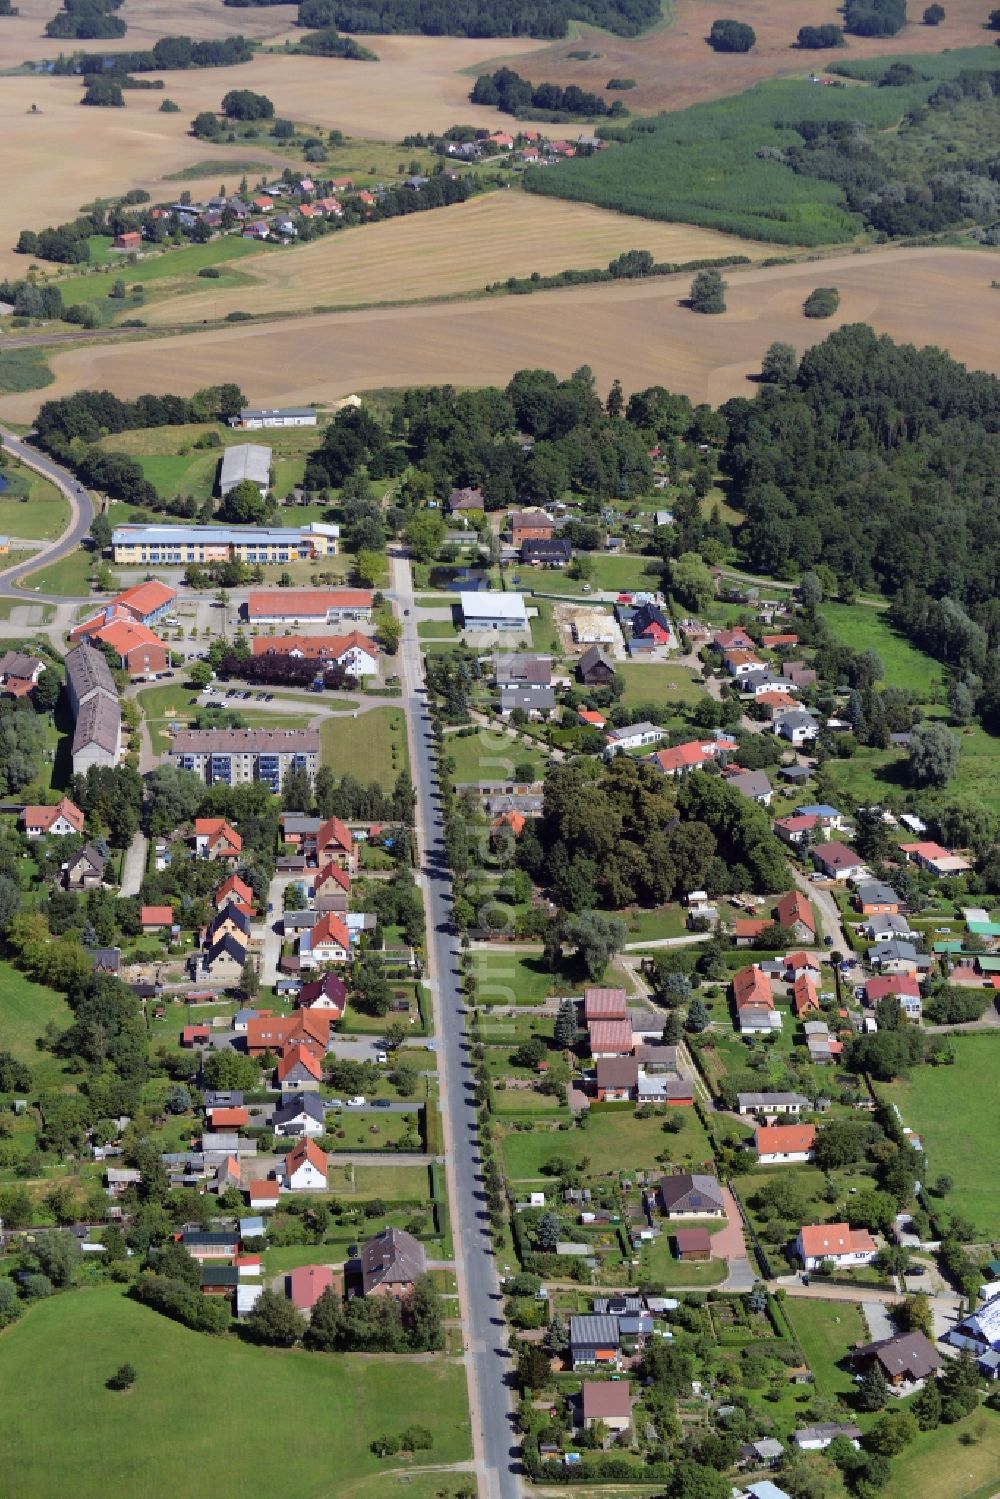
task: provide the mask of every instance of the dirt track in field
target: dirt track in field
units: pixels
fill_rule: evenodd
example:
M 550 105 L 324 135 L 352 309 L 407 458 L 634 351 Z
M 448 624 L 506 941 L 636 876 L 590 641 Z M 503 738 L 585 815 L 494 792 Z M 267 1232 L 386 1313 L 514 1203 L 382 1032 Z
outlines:
M 770 342 L 784 339 L 801 352 L 844 322 L 863 321 L 901 341 L 939 345 L 970 366 L 1000 374 L 1000 347 L 995 336 L 999 294 L 989 283 L 1000 274 L 1000 256 L 988 252 L 930 248 L 842 255 L 808 264 L 731 272 L 727 314 L 703 317 L 682 306 L 690 277 L 593 286 L 486 301 L 351 312 L 163 337 L 155 341 L 68 350 L 51 361 L 57 382 L 43 391 L 8 396 L 0 402 L 0 416 L 29 421 L 41 400 L 82 388 L 109 388 L 122 396 L 144 391 L 187 393 L 218 380 L 238 380 L 254 404 L 289 404 L 333 399 L 357 390 L 442 382 L 460 384 L 504 383 L 518 367 L 548 367 L 565 376 L 584 362 L 592 367 L 602 390 L 619 376 L 628 391 L 654 382 L 713 403 L 755 390 L 751 381 Z M 807 321 L 800 310 L 805 297 L 816 285 L 837 285 L 842 301 L 837 317 L 820 322 Z
M 259 280 L 257 285 L 214 291 L 208 286 L 149 305 L 143 315 L 152 326 L 218 319 L 235 310 L 283 312 L 407 300 L 475 291 L 511 275 L 551 274 L 567 268 L 605 267 L 613 257 L 630 248 L 648 249 L 657 261 L 675 263 L 740 254 L 757 260 L 773 253 L 773 246 L 759 245 L 698 227 L 643 221 L 594 208 L 515 192 L 497 192 L 446 209 L 347 230 L 278 254 L 271 252 L 239 260 L 238 270 Z

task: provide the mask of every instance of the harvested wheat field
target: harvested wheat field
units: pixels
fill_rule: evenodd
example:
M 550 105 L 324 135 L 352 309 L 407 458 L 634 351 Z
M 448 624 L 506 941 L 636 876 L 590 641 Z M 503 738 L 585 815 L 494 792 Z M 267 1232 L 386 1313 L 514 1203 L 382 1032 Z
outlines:
M 930 248 L 843 255 L 800 265 L 729 272 L 728 313 L 716 317 L 694 314 L 681 304 L 691 283 L 688 276 L 612 285 L 597 285 L 495 300 L 360 311 L 318 316 L 283 325 L 261 324 L 66 351 L 52 359 L 55 385 L 0 400 L 0 416 L 30 421 L 40 401 L 82 388 L 107 388 L 125 397 L 142 391 L 187 393 L 220 380 L 238 380 L 254 403 L 293 404 L 334 399 L 355 390 L 443 382 L 466 385 L 506 381 L 518 367 L 549 367 L 566 376 L 583 362 L 592 365 L 601 389 L 619 376 L 628 390 L 656 382 L 712 403 L 755 389 L 747 380 L 758 371 L 762 355 L 772 340 L 786 340 L 800 352 L 844 322 L 863 321 L 901 341 L 939 345 L 969 365 L 1000 374 L 1000 347 L 994 335 L 999 294 L 989 286 L 1000 267 L 1000 258 L 988 252 Z M 800 307 L 816 285 L 837 285 L 842 301 L 838 316 L 819 323 L 804 319 Z
M 657 261 L 674 263 L 739 254 L 760 260 L 774 249 L 692 226 L 648 222 L 590 207 L 513 192 L 496 192 L 441 210 L 349 229 L 302 246 L 240 259 L 239 273 L 254 276 L 259 285 L 218 291 L 205 287 L 149 305 L 143 315 L 151 325 L 218 319 L 233 311 L 285 312 L 452 295 L 473 291 L 511 275 L 550 274 L 570 267 L 603 267 L 617 254 L 632 248 L 648 249 Z
M 0 199 L 0 272 L 23 276 L 29 262 L 12 251 L 21 228 L 39 229 L 74 217 L 85 202 L 138 187 L 164 199 L 179 189 L 164 182 L 165 176 L 211 157 L 220 157 L 227 148 L 206 150 L 206 143 L 189 136 L 187 116 L 158 113 L 159 93 L 130 94 L 127 109 L 81 108 L 79 79 L 6 77 L 0 92 L 0 129 L 5 147 L 5 190 Z M 271 160 L 279 171 L 285 160 L 254 143 L 231 148 L 235 159 Z M 206 191 L 217 190 L 218 176 L 203 184 Z M 202 184 L 187 181 L 182 185 L 197 194 Z M 38 103 L 40 114 L 28 114 L 31 103 Z M 142 99 L 142 107 L 132 108 L 133 98 Z
M 118 51 L 149 48 L 160 37 L 182 34 L 200 40 L 242 34 L 251 39 L 265 39 L 288 31 L 294 25 L 297 4 L 236 9 L 225 7 L 220 0 L 129 0 L 120 15 L 128 27 L 125 37 L 84 43 L 84 50 Z M 19 15 L 0 20 L 0 67 L 16 66 L 24 62 L 51 59 L 74 49 L 73 40 L 48 39 L 44 34 L 45 26 L 60 7 L 60 0 L 15 0 Z
M 792 76 L 805 77 L 832 62 L 894 54 L 939 52 L 948 49 L 988 44 L 994 39 L 984 28 L 990 7 L 979 0 L 948 0 L 946 20 L 937 27 L 919 24 L 922 4 L 910 3 L 911 22 L 895 37 L 848 37 L 844 48 L 822 51 L 800 51 L 794 46 L 799 26 L 843 22 L 837 7 L 828 0 L 747 0 L 729 12 L 712 0 L 673 0 L 673 20 L 635 38 L 622 38 L 582 25 L 573 38 L 547 45 L 520 71 L 537 83 L 544 80 L 602 91 L 609 77 L 627 77 L 636 80 L 636 88 L 618 95 L 634 114 L 679 109 L 694 103 L 737 93 L 764 79 Z M 715 53 L 705 41 L 714 18 L 732 13 L 753 27 L 758 41 L 750 54 Z M 573 60 L 568 53 L 585 49 L 597 54 L 588 61 Z M 513 53 L 510 66 L 519 67 Z

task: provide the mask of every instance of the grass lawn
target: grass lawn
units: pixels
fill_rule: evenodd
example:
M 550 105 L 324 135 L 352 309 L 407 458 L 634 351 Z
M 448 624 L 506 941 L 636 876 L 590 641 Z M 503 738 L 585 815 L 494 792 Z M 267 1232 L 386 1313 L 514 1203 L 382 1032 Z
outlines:
M 863 605 L 824 603 L 819 612 L 837 638 L 856 651 L 874 650 L 882 661 L 885 681 L 896 686 L 909 688 L 925 701 L 932 701 L 941 694 L 944 677 L 943 668 L 929 656 L 918 649 L 893 629 L 881 611 Z
M 892 1463 L 889 1479 L 883 1492 L 885 1499 L 911 1499 L 915 1495 L 939 1495 L 959 1493 L 963 1499 L 992 1499 L 1000 1483 L 1000 1413 L 983 1407 L 962 1421 L 920 1434 Z
M 995 1093 L 996 1068 L 1000 1058 L 1000 1033 L 988 1032 L 977 1034 L 957 1034 L 951 1039 L 956 1061 L 951 1067 L 915 1067 L 907 1081 L 879 1087 L 899 1107 L 906 1124 L 919 1133 L 927 1156 L 929 1182 L 944 1174 L 952 1176 L 955 1187 L 941 1203 L 946 1215 L 956 1214 L 971 1219 L 983 1236 L 996 1236 L 1000 1222 L 1000 1182 L 994 1172 L 982 1168 L 993 1137 L 992 1119 L 982 1103 Z
M 0 1453 L 7 1499 L 56 1499 L 71 1490 L 78 1499 L 101 1499 L 110 1491 L 144 1494 L 150 1499 L 201 1499 L 207 1492 L 280 1492 L 289 1499 L 320 1499 L 380 1470 L 367 1444 L 383 1430 L 395 1431 L 414 1421 L 428 1427 L 434 1435 L 432 1462 L 448 1464 L 471 1455 L 464 1372 L 459 1363 L 271 1350 L 194 1333 L 126 1299 L 118 1288 L 104 1287 L 57 1296 L 37 1304 L 0 1339 L 0 1374 L 6 1394 L 0 1419 Z M 291 1461 L 285 1444 L 274 1439 L 273 1414 L 293 1410 L 311 1432 Z M 108 1392 L 104 1382 L 125 1359 L 135 1364 L 139 1377 L 133 1394 Z M 228 1390 L 225 1420 L 219 1421 L 218 1391 Z
M 706 695 L 703 686 L 697 677 L 687 668 L 663 662 L 627 662 L 616 664 L 616 672 L 625 686 L 620 702 L 629 707 L 644 703 L 659 703 L 665 701 L 682 706 L 693 705 Z
M 477 950 L 474 954 L 474 971 L 478 987 L 478 996 L 480 1005 L 538 1005 L 551 994 L 558 995 L 580 992 L 580 984 L 551 972 L 543 966 L 541 956 L 514 951 L 498 946 L 491 950 Z
M 481 729 L 477 733 L 469 735 L 448 734 L 444 742 L 447 754 L 454 762 L 454 781 L 459 782 L 501 782 L 514 780 L 514 766 L 531 762 L 533 779 L 541 779 L 548 756 L 544 751 L 522 740 L 497 731 Z
M 404 714 L 400 708 L 386 706 L 353 718 L 326 719 L 321 726 L 322 761 L 339 776 L 350 773 L 364 782 L 378 782 L 385 790 L 390 790 L 400 772 L 409 769 L 409 756 Z
M 39 475 L 32 475 L 29 470 L 14 470 L 14 483 L 11 492 L 0 493 L 0 532 L 16 538 L 50 540 L 59 536 L 66 528 L 69 518 L 69 505 L 61 491 L 53 484 Z
M 677 905 L 666 905 L 650 909 L 632 908 L 615 913 L 626 923 L 628 930 L 627 943 L 649 942 L 683 935 L 686 930 L 685 914 Z
M 138 700 L 145 714 L 154 751 L 159 754 L 167 750 L 171 736 L 170 724 L 174 722 L 187 725 L 200 701 L 191 687 L 175 684 L 145 688 L 138 695 Z M 233 712 L 239 712 L 249 728 L 270 727 L 287 729 L 308 727 L 311 715 L 291 712 L 287 715 L 255 710 L 253 704 L 245 704 L 232 701 Z
M 658 1239 L 643 1244 L 640 1253 L 640 1278 L 645 1282 L 658 1282 L 667 1286 L 708 1287 L 715 1286 L 725 1279 L 728 1272 L 727 1262 L 721 1258 L 697 1261 L 682 1261 L 675 1257 L 673 1235 L 666 1224 L 665 1229 Z M 714 1220 L 698 1226 L 708 1227 L 710 1233 L 716 1232 L 725 1225 Z
M 367 1113 L 344 1108 L 327 1115 L 327 1134 L 335 1140 L 335 1149 L 342 1151 L 376 1151 L 390 1149 L 412 1129 L 419 1139 L 419 1117 L 418 1113 Z
M 105 297 L 114 281 L 122 278 L 129 288 L 136 283 L 146 284 L 165 279 L 195 278 L 199 269 L 235 260 L 247 255 L 261 254 L 262 245 L 228 235 L 206 244 L 172 248 L 156 254 L 150 253 L 133 265 L 122 255 L 109 256 L 100 270 L 82 276 L 70 278 L 59 283 L 64 305 L 72 305 Z M 210 289 L 219 282 L 199 280 L 192 282 L 191 290 L 195 287 Z
M 457 638 L 462 632 L 454 621 L 442 620 L 431 620 L 418 623 L 417 630 L 419 639 L 446 639 Z
M 860 1306 L 850 1302 L 828 1302 L 810 1299 L 788 1297 L 784 1303 L 784 1309 L 801 1346 L 814 1379 L 817 1394 L 841 1398 L 856 1389 L 851 1373 L 837 1367 L 837 1363 L 856 1342 L 868 1340 L 869 1334 Z M 922 1492 L 932 1493 L 934 1489 L 922 1488 Z
M 90 594 L 90 577 L 92 554 L 80 547 L 58 561 L 31 573 L 25 578 L 19 581 L 18 586 L 28 594 L 34 591 L 71 597 L 82 597 Z
M 660 1118 L 637 1119 L 631 1110 L 593 1111 L 584 1127 L 567 1130 L 537 1128 L 533 1131 L 511 1132 L 503 1139 L 502 1146 L 506 1169 L 512 1181 L 536 1180 L 542 1177 L 541 1166 L 553 1156 L 561 1156 L 575 1163 L 589 1156 L 588 1174 L 597 1175 L 654 1167 L 662 1154 L 672 1163 L 700 1169 L 712 1157 L 707 1136 L 694 1110 L 688 1108 L 676 1111 L 683 1121 L 683 1130 L 676 1134 L 664 1134 Z
M 0 962 L 0 1032 L 3 1048 L 30 1067 L 36 1087 L 58 1087 L 64 1080 L 63 1063 L 48 1052 L 40 1052 L 34 1044 L 49 1024 L 55 1024 L 60 1031 L 67 1029 L 73 1018 L 65 998 L 46 987 L 34 983 L 6 962 Z
M 592 573 L 588 580 L 592 591 L 654 590 L 659 586 L 663 564 L 656 558 L 626 554 L 618 555 L 600 553 L 588 554 L 592 565 Z M 585 600 L 584 580 L 575 577 L 565 570 L 544 570 L 531 567 L 520 567 L 516 571 L 520 587 L 529 592 L 564 595 Z M 653 572 L 646 572 L 647 566 L 652 567 Z

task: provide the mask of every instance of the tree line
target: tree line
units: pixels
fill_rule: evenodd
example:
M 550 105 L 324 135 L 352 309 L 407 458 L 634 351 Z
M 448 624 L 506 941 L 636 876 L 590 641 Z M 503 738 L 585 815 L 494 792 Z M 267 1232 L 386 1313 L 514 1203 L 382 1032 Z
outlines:
M 545 115 L 623 118 L 629 112 L 619 99 L 609 105 L 599 94 L 585 91 L 574 85 L 564 87 L 548 82 L 535 85 L 507 67 L 501 67 L 492 73 L 479 75 L 469 96 L 471 103 L 492 107 L 519 117 L 541 113 Z
M 251 61 L 254 53 L 250 44 L 241 34 L 220 39 L 197 41 L 183 35 L 159 38 L 149 50 L 106 53 L 96 52 L 74 52 L 66 56 L 61 54 L 52 65 L 52 72 L 57 75 L 71 75 L 112 74 L 117 76 L 157 71 L 182 70 L 230 66 Z
M 570 20 L 584 21 L 624 36 L 636 36 L 660 18 L 659 0 L 469 0 L 469 4 L 454 0 L 336 0 L 329 23 L 351 33 L 408 33 L 478 37 L 506 37 L 527 36 L 551 38 L 566 36 Z M 224 0 L 225 4 L 241 9 L 281 3 L 281 0 Z M 302 25 L 314 24 L 313 20 L 299 20 Z M 316 15 L 311 7 L 305 14 Z

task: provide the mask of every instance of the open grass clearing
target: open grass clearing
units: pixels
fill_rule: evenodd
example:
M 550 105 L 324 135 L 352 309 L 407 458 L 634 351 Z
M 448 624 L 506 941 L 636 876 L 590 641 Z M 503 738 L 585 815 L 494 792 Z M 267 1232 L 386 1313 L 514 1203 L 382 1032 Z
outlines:
M 678 707 L 693 705 L 706 695 L 700 679 L 686 667 L 666 662 L 616 662 L 616 674 L 620 676 L 625 688 L 621 700 L 624 705 L 631 707 L 641 703 L 676 703 Z
M 19 539 L 51 540 L 61 535 L 68 525 L 70 513 L 69 504 L 60 490 L 48 480 L 25 469 L 14 469 L 11 474 L 13 492 L 0 492 L 0 532 Z
M 922 1433 L 892 1463 L 888 1480 L 883 1493 L 886 1499 L 911 1499 L 914 1495 L 955 1493 L 956 1482 L 961 1499 L 993 1499 L 1000 1481 L 1000 1412 L 982 1407 L 963 1420 L 952 1425 L 942 1425 L 933 1431 Z
M 199 1499 L 207 1492 L 247 1487 L 255 1492 L 281 1492 L 291 1499 L 322 1499 L 330 1493 L 330 1474 L 336 1472 L 338 1493 L 353 1480 L 378 1473 L 378 1461 L 367 1448 L 374 1435 L 417 1421 L 434 1433 L 433 1462 L 447 1463 L 466 1459 L 470 1445 L 464 1373 L 459 1363 L 271 1350 L 244 1345 L 233 1338 L 206 1338 L 126 1299 L 119 1288 L 109 1286 L 66 1294 L 35 1305 L 0 1341 L 0 1373 L 6 1393 L 0 1420 L 0 1452 L 8 1499 L 55 1499 L 71 1489 L 79 1499 L 104 1499 L 113 1463 L 115 1487 L 159 1499 Z M 297 1448 L 294 1462 L 274 1435 L 271 1413 L 278 1408 L 294 1409 L 308 1424 L 311 1439 Z M 133 1395 L 107 1391 L 105 1381 L 127 1359 L 139 1373 Z M 233 1394 L 224 1423 L 214 1408 L 220 1388 Z
M 58 1087 L 66 1081 L 62 1062 L 47 1051 L 39 1051 L 35 1043 L 51 1024 L 61 1031 L 67 1029 L 72 1022 L 72 1014 L 64 997 L 54 991 L 33 982 L 8 963 L 0 961 L 0 1033 L 3 1048 L 30 1067 L 35 1088 Z
M 944 670 L 938 662 L 915 646 L 893 628 L 882 612 L 857 604 L 824 603 L 818 611 L 836 638 L 855 651 L 874 650 L 883 662 L 885 683 L 910 688 L 924 701 L 932 701 L 940 695 L 945 678 Z
M 951 1067 L 915 1067 L 906 1081 L 880 1085 L 880 1090 L 898 1105 L 906 1124 L 919 1133 L 927 1158 L 927 1179 L 933 1183 L 942 1174 L 953 1177 L 954 1188 L 935 1204 L 945 1216 L 958 1215 L 972 1220 L 982 1237 L 995 1236 L 1000 1218 L 1000 1182 L 994 1172 L 983 1168 L 993 1136 L 992 1122 L 982 1102 L 993 1095 L 1000 1052 L 1000 1033 L 990 1031 L 977 1034 L 955 1034 L 951 1040 L 956 1060 Z
M 350 774 L 365 782 L 377 781 L 386 791 L 391 789 L 399 773 L 409 768 L 409 755 L 404 714 L 400 708 L 386 707 L 359 714 L 356 718 L 341 717 L 324 720 L 321 726 L 321 746 L 322 762 L 327 765 L 339 776 Z
M 84 597 L 91 592 L 90 576 L 93 554 L 79 547 L 57 561 L 32 572 L 18 580 L 18 587 L 29 593 L 33 591 L 70 597 Z
M 197 274 L 200 269 L 221 266 L 262 253 L 260 244 L 236 236 L 226 235 L 202 245 L 194 244 L 155 252 L 150 250 L 134 260 L 122 256 L 110 257 L 101 267 L 60 282 L 64 306 L 106 297 L 114 280 L 123 279 L 128 287 L 139 284 L 160 293 L 160 282 L 207 290 L 220 282 L 200 280 Z M 232 176 L 223 169 L 223 176 Z
M 856 1389 L 851 1372 L 838 1367 L 839 1362 L 856 1343 L 865 1341 L 870 1336 L 860 1306 L 849 1302 L 827 1302 L 822 1300 L 790 1297 L 784 1301 L 784 1311 L 801 1345 L 814 1379 L 817 1393 L 829 1397 L 846 1397 Z
M 515 766 L 531 765 L 531 779 L 541 779 L 548 756 L 545 751 L 519 738 L 493 730 L 480 729 L 472 735 L 447 734 L 444 741 L 447 755 L 454 763 L 454 781 L 459 782 L 506 782 L 515 780 Z
M 632 218 L 583 205 L 557 202 L 522 193 L 489 193 L 448 208 L 332 233 L 310 243 L 240 260 L 240 272 L 252 277 L 255 285 L 219 291 L 218 283 L 189 279 L 165 300 L 141 314 L 152 325 L 217 319 L 232 311 L 294 312 L 472 293 L 510 276 L 549 275 L 567 268 L 604 268 L 616 255 L 636 246 L 649 250 L 659 264 L 746 254 L 758 259 L 769 250 L 714 231 L 652 222 L 638 226 Z
M 187 394 L 223 379 L 245 381 L 248 369 L 254 370 L 254 399 L 271 405 L 326 401 L 367 389 L 450 382 L 457 384 L 506 383 L 517 368 L 536 367 L 567 371 L 589 362 L 601 390 L 619 376 L 627 392 L 660 381 L 668 368 L 671 389 L 714 404 L 734 395 L 752 395 L 763 352 L 773 340 L 785 340 L 800 352 L 842 324 L 863 320 L 898 340 L 937 344 L 970 366 L 1000 374 L 1000 345 L 993 336 L 991 280 L 997 276 L 997 257 L 989 251 L 930 247 L 879 249 L 863 255 L 839 255 L 818 264 L 795 264 L 728 272 L 727 314 L 700 318 L 681 304 L 690 288 L 690 277 L 568 288 L 522 297 L 314 316 L 296 328 L 294 361 L 273 359 L 275 331 L 270 325 L 240 325 L 157 339 L 155 362 L 143 340 L 71 349 L 51 356 L 55 382 L 45 397 L 61 396 L 79 388 L 106 388 L 126 397 L 143 388 Z M 840 312 L 817 329 L 802 316 L 802 301 L 818 283 L 838 285 L 841 297 Z M 30 421 L 41 401 L 38 392 L 0 398 L 0 415 Z
M 585 1126 L 562 1129 L 539 1126 L 529 1131 L 512 1131 L 505 1134 L 501 1144 L 507 1172 L 513 1182 L 543 1179 L 542 1165 L 558 1156 L 577 1164 L 588 1158 L 586 1173 L 592 1176 L 617 1173 L 623 1170 L 654 1169 L 661 1154 L 672 1163 L 698 1170 L 712 1159 L 708 1138 L 693 1108 L 673 1110 L 671 1117 L 680 1117 L 683 1127 L 679 1133 L 664 1134 L 658 1116 L 639 1120 L 631 1109 L 607 1110 L 592 1109 Z
M 593 572 L 588 580 L 592 590 L 652 590 L 658 587 L 663 567 L 658 559 L 629 554 L 598 554 L 589 554 Z M 540 570 L 522 567 L 517 571 L 521 586 L 527 591 L 534 589 L 543 594 L 550 593 L 585 598 L 582 581 L 561 570 Z
M 479 949 L 474 952 L 474 970 L 478 987 L 478 997 L 480 1005 L 538 1005 L 550 995 L 561 995 L 583 992 L 579 984 L 552 973 L 544 966 L 540 950 L 538 956 L 510 950 L 498 944 L 494 949 Z
M 661 1283 L 667 1286 L 705 1287 L 718 1286 L 728 1273 L 728 1263 L 722 1258 L 694 1261 L 681 1261 L 674 1252 L 674 1239 L 669 1223 L 664 1223 L 663 1231 L 657 1239 L 643 1243 L 640 1252 L 640 1277 L 643 1282 Z M 698 1225 L 707 1228 L 710 1233 L 716 1233 L 726 1225 L 716 1220 Z

